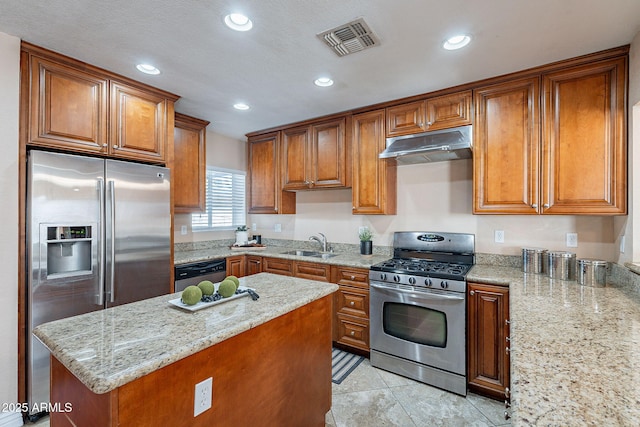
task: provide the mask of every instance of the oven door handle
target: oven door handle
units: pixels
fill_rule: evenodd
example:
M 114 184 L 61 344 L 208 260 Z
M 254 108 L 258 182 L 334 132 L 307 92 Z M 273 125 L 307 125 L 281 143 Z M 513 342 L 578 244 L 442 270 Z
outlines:
M 386 286 L 386 285 L 373 282 L 370 282 L 370 287 L 374 288 L 381 291 L 391 291 L 398 292 L 406 294 L 414 292 L 418 292 L 422 298 L 427 298 L 437 300 L 444 300 L 463 301 L 465 300 L 465 296 L 452 295 L 437 293 L 427 289 L 423 290 L 422 289 L 418 290 L 410 291 L 397 287 L 393 286 Z

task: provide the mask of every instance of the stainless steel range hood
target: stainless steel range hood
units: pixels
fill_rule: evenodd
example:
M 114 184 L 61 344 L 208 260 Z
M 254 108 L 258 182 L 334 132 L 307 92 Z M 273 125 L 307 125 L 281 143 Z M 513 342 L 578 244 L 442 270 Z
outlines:
M 397 159 L 398 164 L 412 164 L 471 158 L 472 138 L 472 125 L 467 125 L 454 128 L 427 132 L 417 134 L 395 137 L 386 139 L 386 149 L 378 156 L 383 159 Z

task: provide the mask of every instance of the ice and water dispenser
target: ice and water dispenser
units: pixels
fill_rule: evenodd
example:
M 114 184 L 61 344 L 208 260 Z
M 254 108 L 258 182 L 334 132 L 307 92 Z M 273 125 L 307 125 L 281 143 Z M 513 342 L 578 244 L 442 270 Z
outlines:
M 85 226 L 46 226 L 46 232 L 47 236 L 46 240 L 47 252 L 47 277 L 65 275 L 73 275 L 91 272 L 92 256 L 92 226 L 89 225 Z

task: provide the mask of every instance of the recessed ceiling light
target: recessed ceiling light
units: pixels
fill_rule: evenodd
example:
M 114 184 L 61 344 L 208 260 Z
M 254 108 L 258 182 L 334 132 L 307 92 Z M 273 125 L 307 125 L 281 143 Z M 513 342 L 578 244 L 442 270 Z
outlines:
M 335 82 L 331 79 L 327 77 L 320 77 L 314 81 L 314 84 L 320 87 L 328 87 L 333 85 L 334 83 Z
M 227 26 L 232 29 L 238 31 L 247 31 L 251 29 L 253 25 L 251 20 L 246 16 L 242 14 L 238 13 L 232 13 L 225 16 L 224 21 Z
M 249 110 L 250 108 L 250 106 L 244 103 L 237 103 L 233 105 L 234 108 L 238 110 Z
M 139 64 L 135 66 L 138 70 L 146 74 L 155 75 L 156 75 L 160 74 L 160 70 L 154 66 L 149 64 Z
M 443 48 L 449 50 L 454 50 L 459 49 L 467 45 L 471 41 L 471 37 L 468 35 L 462 34 L 458 35 L 448 38 L 443 44 Z

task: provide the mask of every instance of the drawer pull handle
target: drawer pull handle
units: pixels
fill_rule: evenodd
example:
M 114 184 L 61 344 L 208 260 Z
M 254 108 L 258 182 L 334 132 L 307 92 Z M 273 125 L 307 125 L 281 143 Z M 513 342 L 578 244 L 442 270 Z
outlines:
M 355 304 L 354 300 L 353 302 L 352 300 L 350 303 L 351 306 L 354 306 Z
M 510 396 L 510 388 L 508 387 L 506 387 L 504 393 L 506 398 L 509 398 Z
M 470 293 L 471 296 L 474 296 L 475 295 L 475 291 L 471 290 Z
M 353 276 L 350 276 L 351 281 L 352 280 L 355 280 L 355 276 L 351 275 Z
M 350 334 L 352 336 L 356 335 L 355 334 L 355 331 L 351 331 Z
M 510 412 L 505 410 L 504 412 L 504 416 L 505 420 L 509 420 L 511 418 L 509 413 Z
M 508 355 L 510 352 L 510 348 L 508 347 L 506 347 L 505 350 Z
M 507 400 L 505 400 L 504 403 L 506 409 L 508 409 L 511 405 L 509 401 Z
M 510 325 L 511 323 L 512 322 L 508 319 L 505 319 L 505 323 L 506 325 Z
M 505 341 L 510 342 L 510 337 L 508 336 L 504 338 L 507 340 Z

